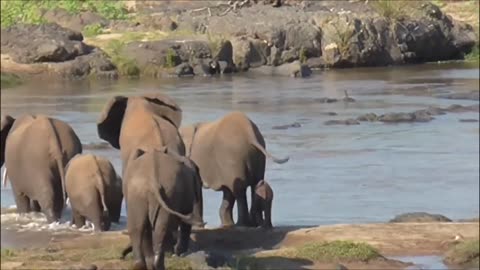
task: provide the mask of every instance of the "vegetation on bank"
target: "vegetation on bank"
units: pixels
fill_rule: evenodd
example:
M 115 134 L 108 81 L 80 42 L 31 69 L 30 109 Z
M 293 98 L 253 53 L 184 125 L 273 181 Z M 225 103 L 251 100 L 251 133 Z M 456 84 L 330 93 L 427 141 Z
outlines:
M 382 257 L 377 250 L 368 244 L 364 243 L 356 243 L 349 241 L 342 241 L 338 240 L 338 241 L 314 243 L 308 243 L 295 249 L 292 254 L 294 258 L 307 259 L 313 261 L 327 262 L 350 261 L 360 261 L 365 262 Z
M 108 19 L 126 19 L 128 13 L 122 1 L 108 1 L 86 0 L 24 0 L 20 1 L 1 1 L 1 9 L 0 13 L 1 17 L 1 28 L 7 27 L 16 23 L 23 23 L 40 24 L 46 22 L 42 16 L 43 10 L 52 10 L 57 8 L 61 8 L 73 14 L 85 11 L 95 12 Z
M 1 73 L 0 76 L 0 89 L 3 89 L 12 87 L 21 84 L 21 80 L 20 77 L 14 74 L 8 73 Z
M 480 244 L 479 239 L 475 239 L 471 240 L 467 240 L 456 245 L 449 249 L 445 255 L 444 260 L 446 264 L 460 266 L 478 267 L 480 264 Z

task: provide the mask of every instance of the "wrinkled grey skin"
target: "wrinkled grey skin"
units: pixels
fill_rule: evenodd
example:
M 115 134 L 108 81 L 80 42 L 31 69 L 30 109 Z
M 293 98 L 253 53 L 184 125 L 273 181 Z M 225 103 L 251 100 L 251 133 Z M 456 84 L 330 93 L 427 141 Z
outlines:
M 12 116 L 8 115 L 5 115 L 1 117 L 1 134 L 0 138 L 1 147 L 2 151 L 0 151 L 0 167 L 4 165 L 5 159 L 5 152 L 4 150 L 7 136 L 15 120 Z
M 131 97 L 117 96 L 109 99 L 105 105 L 97 122 L 97 129 L 99 137 L 108 142 L 115 148 L 121 150 L 122 170 L 126 168 L 128 159 L 132 151 L 137 149 L 141 149 L 145 151 L 152 148 L 158 148 L 165 146 L 181 155 L 185 155 L 185 147 L 178 133 L 178 127 L 180 126 L 182 118 L 182 111 L 178 105 L 168 96 L 160 94 L 147 95 Z
M 266 151 L 264 138 L 256 125 L 243 112 L 232 112 L 217 120 L 210 122 L 197 123 L 193 125 L 181 127 L 180 132 L 187 150 L 187 154 L 198 167 L 204 187 L 223 192 L 223 200 L 220 209 L 220 216 L 223 227 L 233 225 L 232 211 L 235 201 L 237 201 L 238 213 L 237 226 L 252 226 L 253 222 L 250 221 L 246 195 L 246 188 L 251 186 L 251 194 L 253 199 L 255 187 L 260 180 L 264 179 L 266 158 L 267 157 L 280 164 L 288 161 L 288 157 L 282 159 L 276 158 Z M 250 209 L 251 215 L 256 216 L 255 209 Z
M 65 166 L 72 157 L 82 152 L 82 144 L 72 128 L 66 123 L 60 120 L 41 115 L 23 115 L 14 121 L 6 138 L 4 151 L 5 159 L 5 167 L 12 186 L 12 190 L 15 198 L 18 214 L 33 211 L 42 211 L 46 216 L 49 222 L 58 221 L 61 217 L 65 201 Z M 9 126 L 2 127 L 2 134 Z
M 129 250 L 133 250 L 135 264 L 134 269 L 165 269 L 164 262 L 164 254 L 169 245 L 174 231 L 180 229 L 175 248 L 175 253 L 180 254 L 186 251 L 188 247 L 192 225 L 204 226 L 204 222 L 201 216 L 201 181 L 198 171 L 189 167 L 175 152 L 169 153 L 167 146 L 157 150 L 153 149 L 146 152 L 140 149 L 134 150 L 128 162 L 128 166 L 125 171 L 126 179 L 124 179 L 128 187 L 124 192 L 129 207 L 127 211 L 127 225 L 131 246 L 127 246 L 124 251 L 125 256 Z
M 71 203 L 72 213 L 72 224 L 74 224 L 79 228 L 85 225 L 86 218 L 93 223 L 96 231 L 106 231 L 110 229 L 111 222 L 118 222 L 120 215 L 123 197 L 122 188 L 122 181 L 117 175 L 113 166 L 110 161 L 105 158 L 89 154 L 80 154 L 71 159 L 66 168 L 66 190 Z
M 253 212 L 254 216 L 251 216 L 251 220 L 254 222 L 253 226 L 260 226 L 267 229 L 271 229 L 272 227 L 271 215 L 273 196 L 273 191 L 270 185 L 265 180 L 261 180 L 256 186 L 254 196 L 252 200 L 252 209 L 256 210 Z

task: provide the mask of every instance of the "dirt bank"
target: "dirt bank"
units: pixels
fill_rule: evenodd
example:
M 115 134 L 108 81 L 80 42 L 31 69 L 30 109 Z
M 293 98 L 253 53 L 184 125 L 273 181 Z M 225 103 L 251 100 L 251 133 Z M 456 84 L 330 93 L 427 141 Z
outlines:
M 325 226 L 299 229 L 291 227 L 280 227 L 270 231 L 243 228 L 229 229 L 210 229 L 195 231 L 192 235 L 193 242 L 191 246 L 193 251 L 199 250 L 223 254 L 236 254 L 235 264 L 239 265 L 252 264 L 262 268 L 269 267 L 284 269 L 292 268 L 303 269 L 330 269 L 340 263 L 348 267 L 358 269 L 403 269 L 408 264 L 388 259 L 382 256 L 394 256 L 443 254 L 453 243 L 455 236 L 459 235 L 465 240 L 479 238 L 479 222 L 442 222 L 440 223 L 397 223 Z M 68 267 L 87 266 L 92 263 L 103 269 L 115 267 L 128 267 L 131 263 L 131 258 L 126 261 L 117 260 L 121 249 L 128 241 L 128 237 L 120 232 L 108 232 L 99 234 L 73 233 L 66 235 L 55 235 L 46 248 L 36 248 L 21 250 L 2 250 L 2 269 L 27 269 L 33 267 L 47 267 L 51 269 L 58 269 Z M 336 240 L 344 240 L 367 244 L 373 247 L 380 255 L 366 262 L 357 260 L 340 259 L 332 261 L 320 261 L 310 260 L 296 256 L 292 256 L 292 251 L 309 243 L 331 243 Z M 171 258 L 167 259 L 167 265 L 188 268 L 195 260 L 187 258 Z M 227 266 L 232 267 L 231 262 Z

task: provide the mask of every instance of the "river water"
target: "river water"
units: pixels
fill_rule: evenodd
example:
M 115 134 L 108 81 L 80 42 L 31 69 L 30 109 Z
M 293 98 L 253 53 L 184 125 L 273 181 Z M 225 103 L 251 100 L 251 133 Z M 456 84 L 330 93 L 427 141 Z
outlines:
M 266 175 L 274 190 L 273 217 L 274 226 L 294 225 L 299 226 L 346 223 L 384 222 L 403 212 L 422 211 L 442 214 L 454 219 L 475 217 L 479 215 L 479 127 L 477 122 L 460 122 L 459 119 L 479 119 L 478 112 L 438 115 L 432 122 L 393 124 L 370 123 L 348 126 L 326 126 L 323 122 L 333 119 L 344 119 L 366 113 L 404 112 L 425 108 L 430 105 L 447 106 L 452 104 L 471 105 L 479 101 L 441 99 L 434 95 L 451 92 L 479 90 L 479 69 L 465 64 L 451 63 L 384 68 L 337 70 L 320 72 L 307 79 L 297 79 L 278 77 L 255 77 L 251 75 L 237 75 L 233 77 L 114 81 L 37 82 L 1 91 L 1 113 L 17 116 L 23 113 L 42 113 L 67 121 L 74 129 L 84 144 L 101 142 L 97 135 L 95 122 L 107 99 L 115 95 L 137 95 L 149 92 L 163 92 L 173 97 L 181 106 L 184 112 L 183 124 L 213 120 L 233 110 L 243 111 L 258 125 L 265 138 L 268 150 L 278 157 L 290 156 L 290 161 L 281 165 L 268 161 Z M 218 226 L 220 222 L 218 212 L 222 193 L 204 190 L 205 219 L 209 226 Z M 84 150 L 108 157 L 120 174 L 121 168 L 118 149 Z M 319 103 L 315 98 L 343 98 L 345 89 L 356 103 Z M 1 190 L 1 207 L 8 207 L 15 204 L 9 186 Z M 286 129 L 273 129 L 271 127 L 299 122 L 301 127 Z M 2 216 L 2 228 L 10 221 L 19 219 Z M 337 112 L 335 117 L 327 112 Z

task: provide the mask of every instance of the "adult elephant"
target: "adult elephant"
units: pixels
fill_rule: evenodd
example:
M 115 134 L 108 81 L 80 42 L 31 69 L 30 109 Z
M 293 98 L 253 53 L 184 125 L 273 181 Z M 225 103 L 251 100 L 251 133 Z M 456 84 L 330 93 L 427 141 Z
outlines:
M 145 269 L 153 264 L 153 269 L 165 269 L 164 262 L 164 254 L 169 244 L 174 231 L 180 229 L 174 253 L 179 254 L 187 252 L 192 225 L 203 226 L 204 222 L 201 214 L 202 202 L 201 192 L 202 186 L 197 166 L 187 158 L 179 155 L 175 152 L 170 152 L 166 146 L 161 149 L 152 148 L 146 151 L 139 149 L 133 150 L 125 172 L 125 181 L 128 188 L 125 197 L 129 206 L 127 210 L 127 225 L 131 244 L 127 246 L 123 253 L 125 255 L 128 251 L 133 250 L 135 262 L 135 269 Z
M 211 122 L 201 122 L 180 128 L 180 132 L 186 147 L 188 156 L 196 163 L 199 168 L 204 187 L 223 192 L 223 199 L 220 209 L 220 217 L 223 226 L 230 226 L 234 224 L 232 214 L 233 205 L 237 200 L 238 214 L 237 225 L 244 226 L 251 226 L 249 216 L 246 194 L 247 187 L 251 187 L 252 197 L 254 197 L 255 185 L 264 178 L 266 157 L 270 158 L 275 162 L 281 164 L 289 161 L 288 157 L 282 159 L 276 158 L 266 151 L 264 138 L 256 125 L 244 113 L 236 111 L 228 114 L 221 118 Z M 256 216 L 256 208 L 250 208 L 250 215 Z
M 182 111 L 178 105 L 168 96 L 161 94 L 150 94 L 148 95 L 130 97 L 120 96 L 116 96 L 108 100 L 103 109 L 97 123 L 97 129 L 99 137 L 108 142 L 115 148 L 121 150 L 122 168 L 122 172 L 125 170 L 127 161 L 129 156 L 134 149 L 140 149 L 147 150 L 153 147 L 159 147 L 166 146 L 171 150 L 178 152 L 181 155 L 185 155 L 185 146 L 179 135 L 178 131 L 182 118 Z
M 10 179 L 18 213 L 25 213 L 32 210 L 41 211 L 45 214 L 49 222 L 58 221 L 61 217 L 66 195 L 65 188 L 65 166 L 72 157 L 82 152 L 82 144 L 72 128 L 66 123 L 60 120 L 41 115 L 27 115 L 15 119 L 10 127 L 2 125 L 2 141 L 4 129 L 10 129 L 5 139 L 5 147 L 2 151 L 5 156 L 5 168 Z

